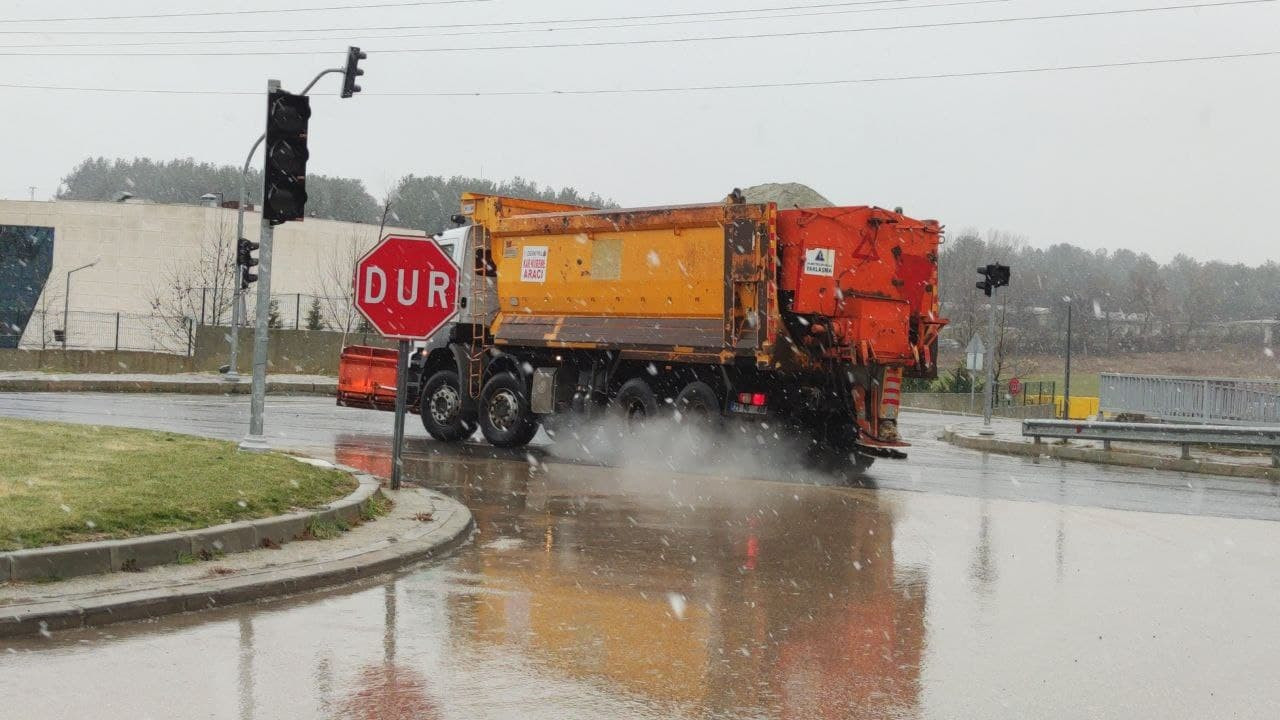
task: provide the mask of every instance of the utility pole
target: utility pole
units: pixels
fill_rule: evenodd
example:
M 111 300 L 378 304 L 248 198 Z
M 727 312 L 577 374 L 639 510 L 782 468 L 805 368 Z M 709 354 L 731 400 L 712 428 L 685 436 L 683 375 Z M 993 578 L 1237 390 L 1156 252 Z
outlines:
M 1070 419 L 1070 391 L 1071 369 L 1072 313 L 1072 304 L 1070 298 L 1067 298 L 1067 305 L 1066 341 L 1065 362 L 1064 398 L 1063 409 L 1063 419 Z
M 37 186 L 29 186 L 30 196 L 30 201 L 35 201 L 35 197 Z

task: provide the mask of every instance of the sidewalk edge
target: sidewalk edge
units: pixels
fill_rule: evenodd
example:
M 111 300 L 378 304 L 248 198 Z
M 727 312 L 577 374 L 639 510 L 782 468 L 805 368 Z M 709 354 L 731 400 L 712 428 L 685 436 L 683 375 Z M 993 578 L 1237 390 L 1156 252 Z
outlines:
M 1075 447 L 1050 443 L 1035 444 L 1030 442 L 1011 441 L 970 435 L 948 428 L 941 434 L 944 441 L 961 448 L 1016 456 L 1041 457 L 1118 466 L 1264 480 L 1272 482 L 1280 482 L 1280 470 L 1257 465 L 1245 465 L 1192 459 L 1187 460 L 1111 450 Z
M 143 590 L 125 597 L 111 596 L 85 602 L 57 601 L 0 609 L 0 638 L 103 625 L 238 604 L 343 584 L 397 570 L 411 564 L 448 553 L 466 541 L 474 526 L 474 518 L 466 506 L 437 492 L 422 490 L 431 494 L 433 501 L 447 508 L 447 515 L 421 537 L 408 541 L 391 543 L 356 556 L 322 562 L 303 568 L 283 568 L 266 572 L 263 577 L 246 578 L 231 576 L 192 583 L 177 589 L 163 588 Z
M 212 381 L 78 379 L 0 379 L 0 392 L 58 392 L 165 393 L 207 395 L 246 395 L 250 393 L 250 384 L 246 382 L 233 382 L 219 379 Z M 309 382 L 284 382 L 267 380 L 266 393 L 272 395 L 319 396 L 336 397 L 337 381 L 315 383 Z
M 61 579 L 126 570 L 137 570 L 177 562 L 182 555 L 196 557 L 243 552 L 294 540 L 316 521 L 354 523 L 359 521 L 371 499 L 382 495 L 379 479 L 347 467 L 328 465 L 354 476 L 360 485 L 346 496 L 308 511 L 235 522 L 204 528 L 114 540 L 58 545 L 0 553 L 0 582 Z

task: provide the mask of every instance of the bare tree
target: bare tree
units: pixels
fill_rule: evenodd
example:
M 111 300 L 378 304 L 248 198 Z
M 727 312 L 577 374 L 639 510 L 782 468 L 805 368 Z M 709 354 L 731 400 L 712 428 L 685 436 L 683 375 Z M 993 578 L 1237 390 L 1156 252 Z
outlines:
M 361 316 L 355 307 L 352 283 L 357 262 L 377 242 L 377 236 L 367 230 L 353 228 L 347 239 L 336 244 L 327 255 L 317 257 L 316 287 L 315 292 L 320 303 L 320 309 L 325 327 L 343 333 L 342 342 L 345 346 L 347 336 L 357 328 Z
M 230 321 L 236 279 L 236 239 L 230 213 L 218 211 L 204 227 L 199 248 L 199 255 L 195 262 L 177 260 L 163 270 L 149 300 L 152 311 L 163 331 L 185 343 L 189 322 L 194 321 L 215 325 Z
M 317 261 L 317 285 L 316 290 L 324 325 L 328 328 L 342 333 L 342 345 L 346 345 L 348 336 L 362 326 L 362 317 L 356 308 L 354 302 L 353 278 L 358 261 L 382 236 L 388 220 L 397 220 L 393 208 L 396 198 L 394 192 L 389 192 L 383 202 L 380 224 L 375 235 L 360 228 L 353 228 L 348 238 L 336 246 L 327 257 L 321 256 Z
M 39 345 L 40 349 L 45 350 L 53 337 L 50 327 L 49 318 L 54 316 L 56 324 L 60 322 L 59 314 L 62 310 L 62 294 L 54 287 L 55 283 L 48 283 L 44 288 L 33 311 L 31 319 L 27 325 L 26 337 L 29 344 L 35 346 L 35 341 L 31 337 L 31 329 L 34 325 L 34 321 L 38 316 L 40 330 Z

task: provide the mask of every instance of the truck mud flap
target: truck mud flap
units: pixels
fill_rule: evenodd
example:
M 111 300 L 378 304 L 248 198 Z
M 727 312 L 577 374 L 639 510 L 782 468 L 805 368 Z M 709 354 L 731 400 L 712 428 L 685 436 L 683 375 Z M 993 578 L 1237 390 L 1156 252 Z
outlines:
M 894 446 L 875 444 L 868 444 L 862 441 L 855 443 L 858 452 L 867 455 L 880 458 L 897 459 L 903 459 L 907 458 L 907 453 L 896 448 L 898 447 L 909 447 L 908 443 L 901 443 Z

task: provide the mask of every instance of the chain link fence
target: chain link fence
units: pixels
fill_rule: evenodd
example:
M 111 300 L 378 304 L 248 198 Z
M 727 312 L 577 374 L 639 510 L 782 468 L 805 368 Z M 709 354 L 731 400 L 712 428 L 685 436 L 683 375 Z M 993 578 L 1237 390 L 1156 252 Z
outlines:
M 21 339 L 13 341 L 22 349 L 112 350 L 154 352 L 189 356 L 193 353 L 197 327 L 203 326 L 231 327 L 232 315 L 229 305 L 215 310 L 212 291 L 206 290 L 197 317 L 188 317 L 154 314 L 71 310 L 64 316 L 61 308 L 36 309 L 23 326 L 18 322 L 27 313 L 9 309 L 0 309 L 0 319 Z M 272 295 L 270 324 L 272 328 L 306 330 L 345 330 L 355 336 L 369 331 L 346 297 L 335 298 L 302 293 Z M 254 327 L 256 297 L 251 291 L 245 295 L 241 327 Z
M 329 296 L 306 293 L 279 293 L 271 295 L 271 326 L 280 329 L 354 331 L 361 325 L 361 316 L 354 310 L 350 296 Z M 232 321 L 231 303 L 219 300 L 226 297 L 226 291 L 212 288 L 202 288 L 199 295 L 196 323 L 202 326 L 230 326 Z M 253 326 L 256 313 L 256 291 L 251 288 L 245 295 L 243 301 L 242 326 Z
M 115 350 L 155 352 L 190 356 L 193 351 L 195 320 L 190 318 L 103 312 L 68 311 L 65 329 L 63 313 L 33 313 L 28 322 L 19 347 L 23 349 Z

